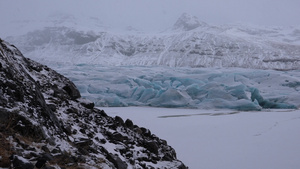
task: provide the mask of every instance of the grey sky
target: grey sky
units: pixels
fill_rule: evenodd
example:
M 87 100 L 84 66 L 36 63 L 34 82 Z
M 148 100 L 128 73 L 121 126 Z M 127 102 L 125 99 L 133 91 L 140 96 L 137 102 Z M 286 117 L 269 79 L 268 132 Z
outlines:
M 57 13 L 62 13 L 72 14 L 78 17 L 85 16 L 93 16 L 98 18 L 105 24 L 115 27 L 122 27 L 131 26 L 146 30 L 163 30 L 173 25 L 178 17 L 184 12 L 197 16 L 202 21 L 216 25 L 234 23 L 245 23 L 257 25 L 278 26 L 300 26 L 300 0 L 0 0 L 0 18 L 2 23 L 9 24 L 13 21 L 28 20 L 38 20 Z

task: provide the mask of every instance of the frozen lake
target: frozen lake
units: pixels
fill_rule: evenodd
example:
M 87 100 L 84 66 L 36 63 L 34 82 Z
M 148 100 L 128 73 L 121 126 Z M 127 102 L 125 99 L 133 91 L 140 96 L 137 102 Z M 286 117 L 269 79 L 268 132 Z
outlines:
M 123 107 L 119 108 L 111 107 L 101 107 L 109 116 L 121 116 L 125 121 L 128 117 L 136 124 L 140 126 L 149 128 L 152 133 L 167 141 L 176 150 L 178 159 L 182 160 L 190 169 L 197 169 L 201 168 L 206 169 L 226 169 L 241 168 L 246 169 L 261 168 L 284 169 L 282 168 L 297 169 L 300 167 L 300 133 L 300 110 L 268 110 L 247 112 L 243 112 L 232 110 L 214 110 L 192 109 L 155 108 L 145 107 Z

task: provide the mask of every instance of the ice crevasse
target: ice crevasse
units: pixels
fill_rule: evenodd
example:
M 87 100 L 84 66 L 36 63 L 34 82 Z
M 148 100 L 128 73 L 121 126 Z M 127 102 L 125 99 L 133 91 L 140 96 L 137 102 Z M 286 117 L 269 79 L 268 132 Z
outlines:
M 243 110 L 259 110 L 268 108 L 293 109 L 300 107 L 300 91 L 300 82 L 299 71 L 289 71 L 285 72 L 281 71 L 231 68 L 230 69 L 202 68 L 183 68 L 155 67 L 117 66 L 105 67 L 97 65 L 91 65 L 82 64 L 69 67 L 61 67 L 56 69 L 73 80 L 81 92 L 82 96 L 95 102 L 96 106 L 111 106 L 115 107 L 126 106 L 146 106 L 176 108 L 228 109 Z

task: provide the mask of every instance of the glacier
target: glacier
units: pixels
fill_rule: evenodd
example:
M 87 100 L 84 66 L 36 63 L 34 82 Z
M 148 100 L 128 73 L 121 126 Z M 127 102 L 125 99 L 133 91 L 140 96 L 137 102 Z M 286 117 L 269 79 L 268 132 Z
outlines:
M 99 107 L 144 106 L 176 108 L 220 109 L 232 109 L 245 111 L 267 109 L 296 109 L 300 107 L 300 70 L 288 71 L 263 70 L 253 69 L 231 68 L 175 68 L 163 66 L 107 66 L 88 64 L 77 64 L 79 65 L 57 66 L 55 69 L 72 80 L 78 88 L 82 96 L 92 101 Z
M 300 28 L 294 27 L 285 28 L 275 27 L 270 28 L 235 25 L 212 26 L 199 20 L 187 14 L 183 14 L 171 28 L 158 33 L 147 33 L 139 31 L 115 32 L 93 23 L 81 28 L 74 17 L 63 17 L 62 22 L 48 22 L 42 26 L 25 33 L 7 37 L 5 39 L 15 44 L 29 58 L 44 64 L 73 80 L 84 97 L 94 102 L 98 106 L 144 106 L 178 108 L 184 108 L 254 110 L 274 108 L 294 109 L 300 107 L 299 91 L 300 87 L 299 71 L 300 67 Z

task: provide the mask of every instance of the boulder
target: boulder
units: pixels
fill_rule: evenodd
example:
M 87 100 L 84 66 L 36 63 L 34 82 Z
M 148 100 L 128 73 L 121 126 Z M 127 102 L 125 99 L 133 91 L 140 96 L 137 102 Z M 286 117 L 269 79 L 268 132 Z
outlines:
M 34 169 L 34 165 L 31 163 L 26 159 L 20 156 L 14 155 L 13 154 L 10 158 L 12 162 L 12 165 L 14 169 Z

